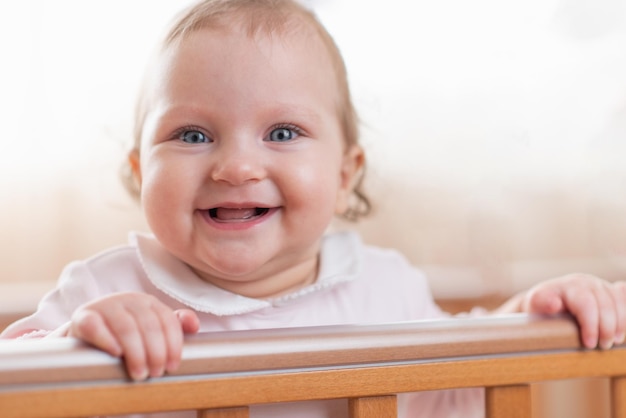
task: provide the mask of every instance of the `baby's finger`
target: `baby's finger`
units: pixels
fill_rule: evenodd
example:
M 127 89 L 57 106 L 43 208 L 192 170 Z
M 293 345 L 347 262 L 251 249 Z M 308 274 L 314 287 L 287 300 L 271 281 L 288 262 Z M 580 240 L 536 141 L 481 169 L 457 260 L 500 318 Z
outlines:
M 144 380 L 148 377 L 149 373 L 147 365 L 147 357 L 140 328 L 135 320 L 135 317 L 128 312 L 124 310 L 124 312 L 119 314 L 117 320 L 114 320 L 110 317 L 107 318 L 109 328 L 116 337 L 118 342 L 122 348 L 127 370 L 130 376 L 134 380 Z
M 529 312 L 541 314 L 555 314 L 561 312 L 563 309 L 562 297 L 558 290 L 546 287 L 538 286 L 530 292 L 527 298 L 525 309 L 526 312 Z
M 119 357 L 123 353 L 122 348 L 118 343 L 116 338 L 112 333 L 105 321 L 98 312 L 87 309 L 83 309 L 77 311 L 72 317 L 70 328 L 68 332 L 68 336 L 79 338 L 88 343 L 114 356 Z
M 194 311 L 187 309 L 178 309 L 175 313 L 182 327 L 184 333 L 189 334 L 194 334 L 198 332 L 199 328 L 199 319 L 197 315 Z
M 161 323 L 161 325 L 163 332 L 165 355 L 163 362 L 164 371 L 171 372 L 175 371 L 179 367 L 182 352 L 183 338 L 183 330 L 175 312 L 168 307 L 161 305 L 155 306 L 155 310 Z
M 581 338 L 584 346 L 588 348 L 595 348 L 598 343 L 599 316 L 598 303 L 594 292 L 589 292 L 588 289 L 573 289 L 565 292 L 565 303 L 569 311 L 576 319 L 579 325 L 581 332 Z
M 166 368 L 167 372 L 173 372 L 179 367 L 182 356 L 182 352 L 184 340 L 184 334 L 193 334 L 198 332 L 199 328 L 199 319 L 194 311 L 187 309 L 181 309 L 173 312 L 174 315 L 169 315 L 164 318 L 168 321 L 167 326 L 170 333 L 168 339 L 168 358 Z M 172 323 L 168 322 L 171 320 L 175 321 Z
M 611 285 L 607 282 L 598 282 L 598 285 L 593 288 L 593 292 L 596 297 L 598 309 L 599 324 L 598 325 L 598 334 L 599 346 L 604 349 L 608 349 L 612 347 L 615 341 L 617 322 L 617 308 L 615 304 L 615 301 L 611 293 L 612 289 Z
M 611 285 L 612 287 L 612 295 L 613 295 L 616 308 L 617 318 L 616 329 L 615 344 L 623 344 L 626 337 L 626 282 L 615 282 Z
M 127 306 L 126 308 L 135 319 L 142 341 L 145 352 L 145 359 L 147 367 L 147 372 L 150 377 L 158 377 L 163 375 L 167 356 L 167 345 L 164 328 L 158 310 L 149 302 L 147 306 L 139 305 Z

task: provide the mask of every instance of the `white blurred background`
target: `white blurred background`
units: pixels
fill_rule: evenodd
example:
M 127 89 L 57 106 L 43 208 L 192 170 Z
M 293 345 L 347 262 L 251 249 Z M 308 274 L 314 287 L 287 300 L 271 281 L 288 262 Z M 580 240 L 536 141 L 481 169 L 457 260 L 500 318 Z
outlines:
M 546 276 L 580 269 L 615 279 L 626 272 L 626 168 L 622 162 L 626 152 L 626 2 L 622 0 L 533 0 L 518 2 L 491 0 L 389 1 L 359 0 L 307 0 L 336 39 L 347 61 L 354 98 L 364 123 L 363 142 L 369 155 L 368 187 L 376 207 L 374 217 L 357 225 L 369 242 L 402 249 L 414 263 L 428 270 L 437 295 L 478 294 L 513 291 Z M 0 203 L 0 282 L 54 281 L 64 264 L 126 240 L 127 230 L 145 228 L 139 209 L 121 187 L 117 173 L 130 139 L 132 111 L 138 84 L 151 51 L 166 24 L 188 1 L 162 0 L 1 0 L 0 5 Z

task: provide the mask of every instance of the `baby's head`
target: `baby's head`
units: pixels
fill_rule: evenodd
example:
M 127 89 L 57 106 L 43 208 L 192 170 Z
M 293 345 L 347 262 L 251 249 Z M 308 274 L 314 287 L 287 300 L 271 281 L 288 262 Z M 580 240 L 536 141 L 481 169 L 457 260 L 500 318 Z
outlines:
M 236 24 L 243 26 L 250 36 L 268 36 L 289 37 L 292 31 L 309 30 L 321 41 L 327 52 L 331 62 L 337 87 L 337 117 L 341 125 L 343 137 L 347 149 L 359 144 L 359 121 L 351 97 L 345 64 L 341 54 L 334 40 L 312 12 L 293 0 L 203 0 L 184 11 L 174 22 L 158 50 L 158 54 L 175 44 L 184 40 L 189 34 L 202 29 L 213 28 L 226 28 L 231 25 Z M 135 197 L 140 196 L 140 184 L 135 175 L 136 169 L 133 157 L 139 151 L 144 128 L 145 119 L 150 107 L 151 96 L 148 90 L 152 87 L 147 76 L 137 101 L 130 163 L 125 165 L 122 172 L 123 180 L 128 191 Z M 348 220 L 355 221 L 370 213 L 371 203 L 363 189 L 363 180 L 366 164 L 364 160 L 362 167 L 353 187 L 351 199 L 346 211 L 338 215 Z
M 194 6 L 179 19 L 168 34 L 150 69 L 138 107 L 135 146 L 128 157 L 139 188 L 143 210 L 151 230 L 166 250 L 189 265 L 203 280 L 245 296 L 268 297 L 284 293 L 315 278 L 322 237 L 336 214 L 354 218 L 368 211 L 369 204 L 359 189 L 365 157 L 358 143 L 357 119 L 350 98 L 344 63 L 332 39 L 311 13 L 291 0 L 206 0 Z

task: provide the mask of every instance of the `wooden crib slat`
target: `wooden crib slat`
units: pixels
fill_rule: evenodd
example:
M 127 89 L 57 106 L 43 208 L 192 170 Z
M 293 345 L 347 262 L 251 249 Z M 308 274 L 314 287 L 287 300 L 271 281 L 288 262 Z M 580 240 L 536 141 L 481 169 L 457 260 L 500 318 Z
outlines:
M 611 379 L 611 396 L 612 414 L 612 418 L 626 418 L 626 376 L 619 377 L 615 377 Z
M 387 396 L 377 396 L 371 397 L 351 398 L 349 401 L 349 408 L 350 418 L 397 418 L 397 400 L 395 395 L 391 395 Z
M 249 409 L 246 405 L 245 407 L 225 408 L 219 409 L 199 410 L 196 418 L 249 418 Z
M 507 386 L 490 387 L 486 389 L 486 418 L 531 418 L 531 392 L 530 385 L 513 385 Z

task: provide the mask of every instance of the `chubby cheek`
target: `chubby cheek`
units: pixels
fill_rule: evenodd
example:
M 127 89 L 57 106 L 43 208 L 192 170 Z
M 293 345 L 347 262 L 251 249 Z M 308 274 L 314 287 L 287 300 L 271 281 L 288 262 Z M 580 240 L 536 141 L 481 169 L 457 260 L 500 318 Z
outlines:
M 341 183 L 339 171 L 335 162 L 329 160 L 328 163 L 308 164 L 301 164 L 293 168 L 290 174 L 284 176 L 283 194 L 291 209 L 298 212 L 298 220 L 318 224 L 322 223 L 324 228 L 333 218 L 335 211 L 337 192 Z
M 158 235 L 162 233 L 171 233 L 184 226 L 190 219 L 189 208 L 192 208 L 193 196 L 192 187 L 185 175 L 181 176 L 181 169 L 175 165 L 167 164 L 161 164 L 157 161 L 149 161 L 144 167 L 149 167 L 142 175 L 141 201 L 146 218 L 152 230 Z

